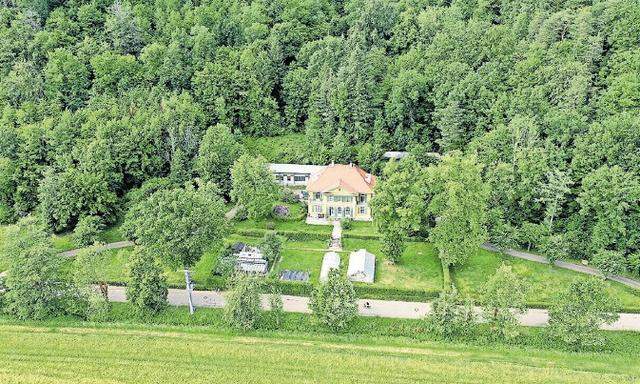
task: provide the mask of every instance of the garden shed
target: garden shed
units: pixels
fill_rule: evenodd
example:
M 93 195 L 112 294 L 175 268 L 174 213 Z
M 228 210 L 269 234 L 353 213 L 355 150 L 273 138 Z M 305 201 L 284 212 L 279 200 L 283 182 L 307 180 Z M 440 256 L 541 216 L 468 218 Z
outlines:
M 364 249 L 361 249 L 357 251 L 351 252 L 348 265 L 347 276 L 351 281 L 356 282 L 373 283 L 375 276 L 375 256 Z
M 330 252 L 326 252 L 324 255 L 320 274 L 319 278 L 321 282 L 326 282 L 328 278 L 331 269 L 338 269 L 340 266 L 340 257 L 338 253 L 332 251 Z

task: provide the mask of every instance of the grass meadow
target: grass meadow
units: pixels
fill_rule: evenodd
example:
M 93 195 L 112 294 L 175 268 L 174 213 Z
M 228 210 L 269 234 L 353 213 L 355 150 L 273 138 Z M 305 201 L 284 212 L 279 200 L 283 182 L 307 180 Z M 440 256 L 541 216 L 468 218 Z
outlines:
M 155 383 L 171 384 L 238 383 L 446 383 L 572 383 L 580 384 L 635 383 L 640 376 L 640 367 L 637 363 L 637 344 L 630 351 L 591 353 L 566 352 L 541 348 L 500 345 L 475 345 L 362 334 L 340 336 L 318 333 L 258 331 L 242 334 L 216 327 L 126 324 L 70 325 L 64 323 L 18 324 L 0 321 L 0 382 L 8 384 Z M 615 335 L 622 339 L 630 335 Z M 376 319 L 365 320 L 375 323 Z

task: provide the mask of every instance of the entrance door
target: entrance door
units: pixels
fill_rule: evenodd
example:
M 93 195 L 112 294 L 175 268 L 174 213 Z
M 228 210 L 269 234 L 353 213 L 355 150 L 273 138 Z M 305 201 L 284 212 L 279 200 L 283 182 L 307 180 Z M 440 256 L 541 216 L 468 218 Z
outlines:
M 331 217 L 335 217 L 335 212 L 334 207 L 329 207 L 329 216 Z

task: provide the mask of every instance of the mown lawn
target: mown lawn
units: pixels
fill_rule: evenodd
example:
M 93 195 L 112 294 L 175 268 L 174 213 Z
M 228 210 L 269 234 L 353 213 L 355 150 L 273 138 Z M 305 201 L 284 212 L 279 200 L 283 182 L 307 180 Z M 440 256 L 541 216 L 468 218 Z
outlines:
M 297 231 L 330 235 L 333 227 L 329 225 L 310 225 L 305 223 L 304 218 L 306 215 L 304 206 L 300 204 L 281 203 L 278 204 L 288 206 L 291 212 L 287 218 L 274 218 L 258 220 L 245 220 L 234 222 L 233 228 L 236 230 L 269 230 L 268 225 L 269 222 L 273 223 L 275 227 L 274 229 L 280 231 Z
M 343 233 L 345 236 L 352 235 L 359 235 L 376 236 L 380 235 L 375 224 L 373 222 L 363 221 L 352 221 L 350 229 L 343 229 Z
M 0 325 L 0 382 L 9 384 L 126 383 L 193 383 L 413 383 L 417 382 L 432 383 L 634 383 L 640 376 L 640 366 L 632 353 L 575 353 L 502 346 L 483 347 L 432 341 L 417 342 L 402 338 L 314 335 L 260 332 L 244 335 L 203 328 L 191 328 L 144 326 L 66 326 L 62 323 L 58 325 Z
M 78 248 L 73 239 L 72 232 L 67 232 L 63 233 L 57 234 L 52 235 L 52 240 L 54 247 L 57 251 L 62 252 Z M 121 241 L 125 240 L 120 230 L 121 223 L 108 227 L 99 233 L 99 241 L 103 243 L 109 243 Z
M 440 262 L 433 248 L 430 244 L 422 242 L 408 242 L 407 247 L 399 263 L 391 264 L 386 261 L 380 249 L 381 245 L 380 241 L 370 240 L 350 239 L 343 239 L 343 249 L 348 252 L 361 249 L 365 249 L 376 256 L 376 273 L 374 286 L 414 290 L 421 290 L 436 291 L 442 289 L 442 270 Z M 345 256 L 345 266 L 348 265 L 348 253 Z
M 546 305 L 555 294 L 565 288 L 575 279 L 587 279 L 587 275 L 564 269 L 543 264 L 515 258 L 484 250 L 479 250 L 461 267 L 452 268 L 452 276 L 456 286 L 463 293 L 478 299 L 482 294 L 482 287 L 484 283 L 496 270 L 503 263 L 512 266 L 514 271 L 525 281 L 528 291 L 527 298 L 529 303 L 533 305 Z M 640 292 L 614 282 L 607 282 L 611 295 L 619 299 L 625 308 L 640 310 Z

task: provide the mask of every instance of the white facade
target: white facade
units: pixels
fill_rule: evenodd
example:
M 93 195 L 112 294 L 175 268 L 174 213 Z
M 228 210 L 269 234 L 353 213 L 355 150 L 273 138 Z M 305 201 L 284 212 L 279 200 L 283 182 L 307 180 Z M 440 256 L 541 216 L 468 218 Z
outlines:
M 357 251 L 351 252 L 348 265 L 347 276 L 351 281 L 356 282 L 373 283 L 375 276 L 375 256 L 364 249 L 361 249 Z
M 328 280 L 329 272 L 333 269 L 338 269 L 340 265 L 340 257 L 338 253 L 331 251 L 324 254 L 320 275 L 319 279 L 321 282 L 325 282 Z
M 287 186 L 306 186 L 311 178 L 316 174 L 322 171 L 326 167 L 315 165 L 285 164 L 270 163 L 269 166 L 270 171 L 271 171 L 279 184 Z

